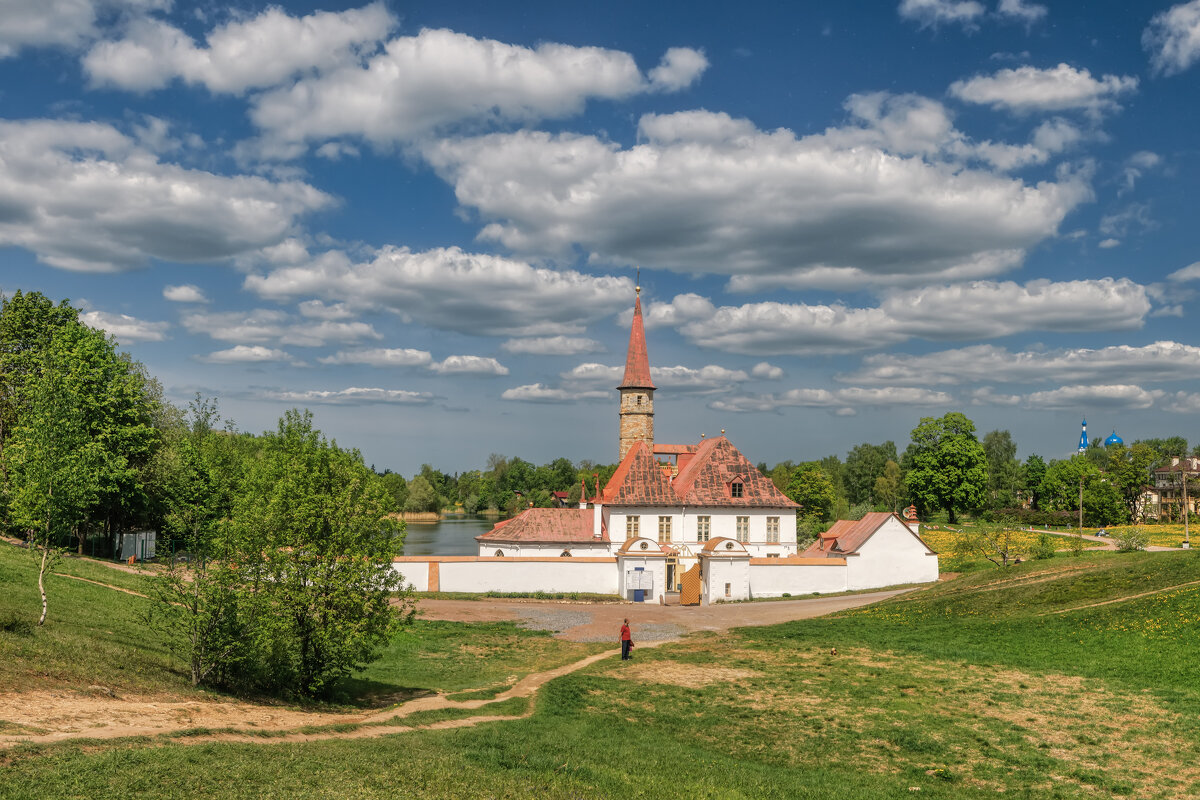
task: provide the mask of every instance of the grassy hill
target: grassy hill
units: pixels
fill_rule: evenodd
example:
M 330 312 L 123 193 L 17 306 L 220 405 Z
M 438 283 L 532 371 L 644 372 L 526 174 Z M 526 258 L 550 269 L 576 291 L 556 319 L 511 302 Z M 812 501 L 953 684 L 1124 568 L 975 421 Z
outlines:
M 1193 552 L 1067 556 L 966 576 L 889 602 L 822 619 L 702 636 L 639 653 L 631 664 L 609 659 L 544 686 L 531 718 L 453 730 L 425 730 L 362 740 L 259 744 L 212 742 L 190 746 L 179 739 L 96 741 L 0 750 L 0 797 L 156 798 L 477 797 L 811 797 L 832 798 L 1029 796 L 1034 797 L 1192 797 L 1200 795 L 1200 558 Z M 128 685 L 144 688 L 147 674 L 171 674 L 162 646 L 140 642 L 112 619 L 126 608 L 134 626 L 140 599 L 80 583 L 71 603 L 94 603 L 105 612 L 60 633 L 0 634 L 0 673 L 6 689 L 94 675 L 88 641 L 100 642 L 98 662 L 111 667 L 124 646 L 137 665 Z M 436 684 L 444 661 L 447 688 L 481 687 L 507 671 L 566 656 L 553 643 L 521 652 L 524 633 L 505 648 L 494 626 L 449 626 L 432 633 L 429 646 L 398 643 L 370 679 L 385 681 Z M 0 552 L 0 580 L 7 589 L 19 568 Z M 56 659 L 51 675 L 30 660 L 44 655 Z M 27 643 L 53 635 L 67 637 L 60 647 Z M 0 621 L 17 600 L 0 594 Z M 164 686 L 181 692 L 180 680 L 164 677 Z

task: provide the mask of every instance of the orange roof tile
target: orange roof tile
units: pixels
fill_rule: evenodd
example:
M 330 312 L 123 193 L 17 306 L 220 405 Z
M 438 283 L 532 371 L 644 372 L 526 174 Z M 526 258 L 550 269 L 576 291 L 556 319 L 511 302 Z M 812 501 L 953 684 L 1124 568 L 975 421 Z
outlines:
M 604 530 L 599 538 L 593 536 L 594 509 L 562 508 L 530 508 L 513 518 L 499 523 L 490 531 L 474 538 L 484 542 L 537 542 L 556 543 L 609 542 L 607 534 Z
M 645 442 L 639 441 L 632 446 L 606 486 L 603 493 L 604 503 L 645 506 L 649 505 L 670 506 L 680 505 L 680 501 L 671 487 L 670 481 L 654 458 Z
M 627 355 L 626 365 L 623 380 L 618 389 L 631 388 L 656 389 L 651 379 L 648 356 L 645 339 L 644 327 L 639 295 L 635 302 L 635 306 Z
M 700 442 L 693 458 L 681 469 L 673 484 L 674 491 L 682 503 L 687 505 L 772 507 L 777 508 L 798 508 L 797 504 L 777 489 L 769 478 L 765 476 L 723 436 Z M 729 483 L 738 477 L 743 485 L 742 497 L 732 497 Z
M 926 543 L 896 514 L 889 512 L 869 512 L 859 520 L 839 520 L 804 551 L 801 555 L 819 557 L 838 557 L 854 553 L 878 530 L 890 519 L 894 517 L 925 547 L 927 551 L 932 552 Z

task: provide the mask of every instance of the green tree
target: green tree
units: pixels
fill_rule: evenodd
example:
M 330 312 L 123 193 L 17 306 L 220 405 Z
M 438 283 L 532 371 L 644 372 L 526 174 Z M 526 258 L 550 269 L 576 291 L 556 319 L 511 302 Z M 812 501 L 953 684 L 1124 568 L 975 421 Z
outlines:
M 982 504 L 988 483 L 987 461 L 982 445 L 976 440 L 974 423 L 961 413 L 951 412 L 940 418 L 922 418 L 919 425 L 912 431 L 912 443 L 906 455 L 911 458 L 912 466 L 905 476 L 906 489 L 922 509 L 940 508 L 946 511 L 951 524 L 955 523 L 957 510 L 977 508 Z
M 1114 484 L 1105 479 L 1094 479 L 1085 484 L 1083 502 L 1085 524 L 1095 527 L 1124 524 L 1130 521 L 1128 509 L 1120 491 Z
M 874 492 L 877 479 L 883 475 L 887 461 L 897 461 L 898 457 L 895 442 L 887 441 L 880 445 L 864 443 L 855 446 L 847 455 L 844 465 L 844 473 L 845 489 L 848 502 L 853 505 L 865 503 L 883 502 Z
M 987 459 L 989 480 L 988 485 L 988 499 L 990 508 L 1010 508 L 1016 505 L 1018 492 L 1021 484 L 1021 464 L 1016 458 L 1017 447 L 1008 430 L 996 430 L 985 434 L 982 443 Z
M 264 435 L 261 457 L 250 462 L 226 532 L 241 550 L 238 561 L 243 584 L 256 587 L 241 598 L 248 603 L 265 604 L 270 613 L 258 615 L 260 623 L 254 638 L 260 660 L 268 669 L 261 679 L 274 691 L 314 696 L 327 696 L 336 681 L 364 665 L 389 638 L 400 621 L 391 599 L 403 579 L 393 570 L 393 559 L 403 544 L 403 525 L 388 516 L 395 508 L 389 494 L 356 451 L 341 450 L 313 428 L 310 412 L 288 411 L 274 433 Z
M 1119 492 L 1126 507 L 1126 514 L 1130 520 L 1136 521 L 1140 517 L 1143 491 L 1151 482 L 1151 469 L 1156 459 L 1156 453 L 1151 447 L 1142 443 L 1136 443 L 1129 448 L 1114 446 L 1111 450 L 1107 473 L 1110 480 Z
M 389 471 L 380 476 L 382 483 L 394 500 L 396 507 L 402 509 L 406 507 L 408 496 L 408 483 L 402 475 Z
M 433 487 L 423 475 L 417 475 L 408 485 L 407 499 L 404 509 L 411 512 L 433 512 L 439 510 L 439 498 Z
M 811 462 L 801 465 L 795 470 L 785 493 L 791 499 L 801 505 L 800 515 L 822 521 L 827 521 L 832 518 L 836 498 L 832 482 L 819 463 Z
M 1023 481 L 1033 509 L 1041 509 L 1040 500 L 1041 500 L 1040 489 L 1047 467 L 1042 457 L 1036 454 L 1031 454 L 1023 466 Z
M 898 511 L 902 488 L 902 477 L 900 468 L 896 461 L 890 459 L 886 462 L 882 475 L 876 479 L 874 490 L 874 497 L 894 512 Z
M 89 434 L 85 411 L 86 400 L 81 393 L 83 389 L 74 378 L 74 351 L 66 337 L 56 335 L 44 352 L 40 369 L 30 375 L 21 392 L 29 404 L 12 434 L 6 453 L 9 467 L 10 516 L 13 523 L 26 531 L 31 552 L 38 560 L 38 582 L 42 608 L 38 626 L 44 624 L 49 613 L 45 579 L 55 567 L 62 538 L 77 531 L 101 491 L 100 477 L 105 467 L 105 453 L 101 443 Z

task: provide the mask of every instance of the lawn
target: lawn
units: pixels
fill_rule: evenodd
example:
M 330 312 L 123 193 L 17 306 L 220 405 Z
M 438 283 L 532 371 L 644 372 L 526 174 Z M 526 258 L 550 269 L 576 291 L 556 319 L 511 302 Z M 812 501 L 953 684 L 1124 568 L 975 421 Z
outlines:
M 1181 552 L 1068 556 L 975 573 L 873 606 L 815 620 L 695 636 L 676 644 L 638 651 L 632 663 L 609 659 L 551 682 L 537 695 L 531 718 L 453 730 L 428 730 L 360 740 L 262 744 L 142 742 L 78 743 L 12 750 L 0 756 L 0 798 L 51 797 L 111 798 L 530 797 L 863 798 L 924 797 L 1187 798 L 1200 794 L 1200 694 L 1195 644 L 1200 628 L 1200 584 L 1200 555 Z M 388 659 L 411 672 L 378 679 L 463 685 L 463 648 L 488 642 L 477 663 L 518 664 L 523 658 L 503 653 L 505 632 L 489 627 L 430 628 L 427 660 L 396 652 Z M 439 658 L 455 665 L 439 680 Z

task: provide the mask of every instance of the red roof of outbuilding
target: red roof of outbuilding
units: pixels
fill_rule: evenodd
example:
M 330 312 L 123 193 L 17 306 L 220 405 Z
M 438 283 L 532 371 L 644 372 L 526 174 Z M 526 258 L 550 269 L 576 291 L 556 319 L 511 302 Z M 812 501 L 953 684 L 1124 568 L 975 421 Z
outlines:
M 635 302 L 635 306 L 627 355 L 626 365 L 623 380 L 618 389 L 631 388 L 639 388 L 652 389 L 656 388 L 652 382 L 646 345 L 644 327 L 639 295 Z
M 609 542 L 607 534 L 604 530 L 599 538 L 593 536 L 594 509 L 547 508 L 530 508 L 513 518 L 499 523 L 489 532 L 476 537 L 477 541 L 498 542 L 541 542 L 554 543 Z
M 854 553 L 877 531 L 890 519 L 894 517 L 908 531 L 924 545 L 927 551 L 932 552 L 926 543 L 896 514 L 889 512 L 868 512 L 859 520 L 839 520 L 804 551 L 803 556 L 842 556 Z

